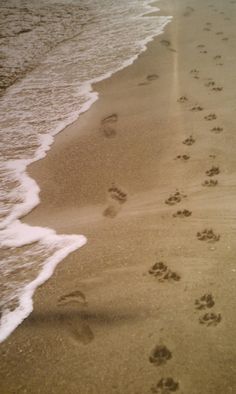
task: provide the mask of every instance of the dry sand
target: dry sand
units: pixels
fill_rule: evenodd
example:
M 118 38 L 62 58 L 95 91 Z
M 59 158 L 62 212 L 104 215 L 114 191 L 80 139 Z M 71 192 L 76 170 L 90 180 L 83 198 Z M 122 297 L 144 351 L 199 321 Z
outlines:
M 173 15 L 174 19 L 162 35 L 156 38 L 134 64 L 95 86 L 101 97 L 86 114 L 60 135 L 46 158 L 31 167 L 30 173 L 41 186 L 41 205 L 26 218 L 27 223 L 52 227 L 60 233 L 75 233 L 87 235 L 88 243 L 61 263 L 52 278 L 36 292 L 34 299 L 34 312 L 1 346 L 0 393 L 137 394 L 151 393 L 223 394 L 236 393 L 235 290 L 236 270 L 235 259 L 236 247 L 234 239 L 236 231 L 235 135 L 236 35 L 235 27 L 236 3 L 231 1 L 168 1 L 159 4 L 163 15 Z

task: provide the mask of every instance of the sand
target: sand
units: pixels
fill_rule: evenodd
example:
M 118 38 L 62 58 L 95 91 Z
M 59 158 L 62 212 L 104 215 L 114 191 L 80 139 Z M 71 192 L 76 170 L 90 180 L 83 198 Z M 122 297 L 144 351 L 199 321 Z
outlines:
M 1 346 L 0 393 L 137 394 L 151 393 L 216 394 L 236 393 L 235 292 L 236 267 L 235 262 L 235 245 L 236 189 L 234 175 L 236 166 L 235 143 L 235 53 L 236 37 L 235 26 L 236 2 L 206 1 L 169 1 L 160 2 L 161 14 L 175 16 L 162 35 L 157 37 L 134 64 L 93 87 L 99 92 L 99 100 L 76 122 L 59 135 L 47 157 L 31 166 L 29 171 L 41 187 L 41 205 L 23 220 L 30 224 L 52 227 L 59 233 L 84 234 L 88 240 L 87 244 L 64 260 L 58 267 L 53 277 L 36 292 L 34 299 L 34 311 Z

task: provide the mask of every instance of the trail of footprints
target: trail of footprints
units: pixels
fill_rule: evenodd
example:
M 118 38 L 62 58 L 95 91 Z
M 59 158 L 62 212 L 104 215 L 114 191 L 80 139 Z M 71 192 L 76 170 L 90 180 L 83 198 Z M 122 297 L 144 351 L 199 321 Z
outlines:
M 215 327 L 221 322 L 222 318 L 221 314 L 212 310 L 215 306 L 215 302 L 212 294 L 208 293 L 195 300 L 195 309 L 199 316 L 198 320 L 200 324 L 206 327 Z M 108 196 L 109 204 L 103 212 L 104 217 L 115 218 L 128 197 L 127 193 L 113 183 L 108 190 Z M 181 277 L 177 272 L 173 271 L 163 261 L 157 261 L 149 270 L 149 275 L 153 277 L 159 283 L 176 283 L 180 281 Z M 149 357 L 149 362 L 155 367 L 160 368 L 172 359 L 172 352 L 164 344 L 158 344 L 152 350 Z M 95 338 L 89 326 L 84 322 L 77 327 L 73 322 L 69 322 L 68 325 L 70 333 L 76 341 L 87 344 Z M 151 387 L 151 392 L 158 394 L 169 394 L 179 390 L 179 382 L 170 377 L 162 377 L 156 384 Z M 58 299 L 58 307 L 65 307 L 72 304 L 78 307 L 87 307 L 87 302 L 83 293 L 78 290 L 67 294 Z M 106 138 L 114 138 L 117 133 L 117 129 L 118 115 L 114 113 L 105 118 L 101 122 L 100 129 Z M 199 241 L 214 243 L 220 241 L 220 235 L 215 233 L 211 228 L 197 232 L 196 236 Z M 218 185 L 218 180 L 211 178 L 220 174 L 220 170 L 218 166 L 213 166 L 206 171 L 206 176 L 211 179 L 204 180 L 201 186 L 208 187 L 214 187 Z M 183 201 L 187 196 L 182 192 L 177 190 L 164 201 L 166 205 L 173 206 Z M 173 218 L 188 218 L 192 216 L 192 211 L 185 209 L 175 211 Z M 215 92 L 223 91 L 223 87 L 216 85 L 216 82 L 209 78 L 205 86 Z M 149 84 L 155 81 L 159 78 L 158 74 L 148 74 L 145 81 L 139 83 L 140 86 Z M 181 142 L 186 146 L 191 147 L 196 141 L 194 137 L 191 135 Z M 200 79 L 200 71 L 197 69 L 193 69 L 189 72 L 195 80 Z M 189 110 L 193 112 L 201 112 L 205 109 L 198 104 L 194 104 Z M 209 113 L 203 117 L 207 121 L 213 121 L 217 119 L 216 113 Z M 213 58 L 215 65 L 223 65 L 221 55 L 215 55 Z M 186 161 L 190 159 L 190 154 L 179 154 L 175 159 Z M 211 130 L 212 133 L 219 134 L 224 131 L 222 126 L 214 126 Z M 174 51 L 169 40 L 161 40 L 161 44 L 170 50 Z M 197 44 L 200 53 L 207 54 L 204 44 Z M 187 7 L 184 16 L 191 16 L 194 11 L 191 7 Z M 188 103 L 188 97 L 184 95 L 177 100 L 180 103 Z M 211 23 L 207 22 L 204 30 L 208 32 L 211 31 Z M 221 36 L 224 32 L 216 32 L 216 35 Z M 222 40 L 227 41 L 228 37 L 223 37 Z
M 198 320 L 200 325 L 207 327 L 216 327 L 222 321 L 222 314 L 214 311 L 215 303 L 214 297 L 210 294 L 204 294 L 199 298 L 195 300 L 195 307 L 196 311 L 199 315 Z M 172 283 L 180 281 L 181 278 L 179 274 L 173 271 L 163 262 L 159 261 L 154 264 L 149 270 L 149 274 L 155 278 L 160 283 L 172 282 Z M 157 367 L 161 367 L 173 358 L 170 350 L 164 345 L 158 344 L 151 352 L 149 359 L 150 363 Z M 151 393 L 169 394 L 179 389 L 179 382 L 175 381 L 171 376 L 166 378 L 161 378 L 151 389 Z M 218 180 L 213 178 L 220 174 L 220 170 L 219 166 L 213 165 L 204 172 L 208 178 L 202 182 L 202 186 L 211 188 L 218 186 Z M 220 234 L 215 233 L 214 229 L 206 228 L 201 231 L 198 231 L 196 235 L 197 240 L 209 243 L 215 243 L 220 241 Z M 170 195 L 164 202 L 169 206 L 173 206 L 182 202 L 188 196 L 176 189 L 176 192 Z M 218 85 L 211 77 L 205 83 L 205 87 L 209 89 L 213 92 L 221 92 L 224 88 Z M 185 209 L 181 209 L 172 214 L 173 218 L 188 218 L 192 216 L 192 211 Z M 217 120 L 217 114 L 213 112 L 204 115 L 204 120 L 208 122 L 213 122 Z M 188 147 L 191 147 L 197 140 L 191 135 L 181 142 Z M 199 113 L 205 110 L 200 104 L 194 104 L 189 108 L 191 112 Z M 212 58 L 216 66 L 223 66 L 222 60 L 222 56 L 217 54 Z M 190 155 L 186 153 L 175 156 L 175 160 L 187 161 L 190 159 Z M 189 71 L 194 79 L 200 80 L 200 71 L 196 68 Z M 179 97 L 177 101 L 181 104 L 189 105 L 189 101 L 188 96 L 184 95 Z M 210 131 L 215 134 L 219 134 L 223 132 L 223 127 L 219 126 L 213 126 Z M 205 48 L 205 44 L 198 44 L 197 47 L 202 54 L 207 54 L 208 52 Z M 210 22 L 207 22 L 204 31 L 211 31 L 212 27 Z M 186 11 L 185 16 L 189 16 L 192 12 Z M 216 32 L 216 35 L 221 36 L 224 32 Z M 215 155 L 210 155 L 211 158 L 215 158 Z

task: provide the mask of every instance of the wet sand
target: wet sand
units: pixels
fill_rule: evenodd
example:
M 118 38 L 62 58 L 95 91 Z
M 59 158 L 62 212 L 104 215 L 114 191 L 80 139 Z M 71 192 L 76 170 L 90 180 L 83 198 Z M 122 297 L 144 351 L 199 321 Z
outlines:
M 41 187 L 41 204 L 25 220 L 28 224 L 52 227 L 59 233 L 84 234 L 88 240 L 87 244 L 64 260 L 58 267 L 53 277 L 36 292 L 34 299 L 34 311 L 1 346 L 0 392 L 5 393 L 133 394 L 156 393 L 169 394 L 173 392 L 187 394 L 227 394 L 236 392 L 235 293 L 236 267 L 235 262 L 236 202 L 235 170 L 236 166 L 235 99 L 236 34 L 235 30 L 236 2 L 174 1 L 170 0 L 160 3 L 161 14 L 175 16 L 162 35 L 157 37 L 134 64 L 95 86 L 100 96 L 98 102 L 75 123 L 58 136 L 52 149 L 44 160 L 34 164 L 29 171 Z

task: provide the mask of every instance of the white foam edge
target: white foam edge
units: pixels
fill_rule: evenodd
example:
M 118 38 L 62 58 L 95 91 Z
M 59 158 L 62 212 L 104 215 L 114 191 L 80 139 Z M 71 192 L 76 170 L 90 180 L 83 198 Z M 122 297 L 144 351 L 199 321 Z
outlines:
M 81 235 L 69 235 L 71 236 L 63 235 L 57 236 L 54 231 L 47 229 L 47 243 L 51 244 L 63 240 L 68 240 L 69 244 L 60 250 L 54 253 L 54 255 L 47 259 L 43 268 L 39 275 L 31 282 L 24 287 L 23 287 L 21 296 L 19 298 L 19 306 L 13 311 L 8 311 L 4 312 L 1 319 L 0 332 L 0 343 L 4 341 L 29 315 L 33 309 L 33 296 L 37 288 L 47 281 L 53 274 L 58 264 L 66 257 L 71 253 L 84 245 L 87 241 L 85 237 Z

